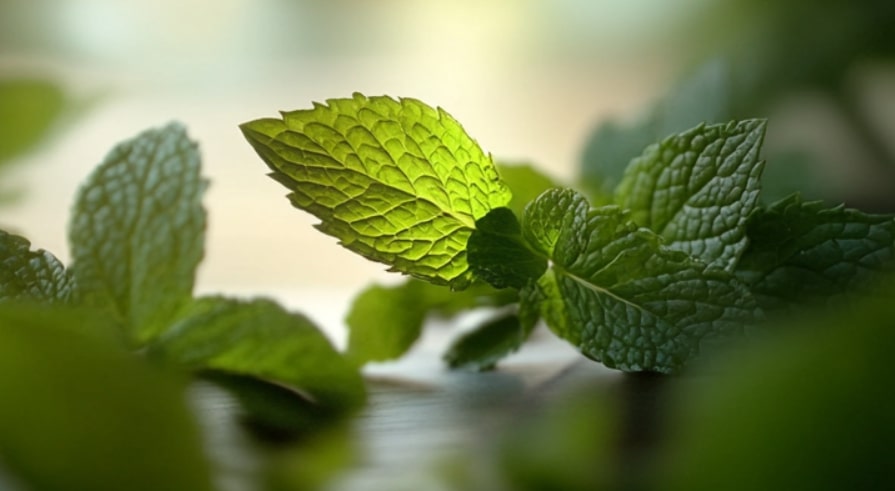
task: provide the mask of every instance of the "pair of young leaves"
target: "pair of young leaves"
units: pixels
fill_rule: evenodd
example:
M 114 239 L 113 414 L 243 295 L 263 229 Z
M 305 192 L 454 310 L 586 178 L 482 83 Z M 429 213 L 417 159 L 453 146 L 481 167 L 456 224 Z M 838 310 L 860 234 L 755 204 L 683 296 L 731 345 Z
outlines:
M 631 163 L 608 205 L 595 207 L 574 190 L 554 188 L 543 192 L 524 207 L 520 222 L 508 207 L 512 196 L 491 159 L 448 113 L 412 99 L 354 96 L 309 109 L 283 113 L 282 119 L 261 119 L 241 126 L 246 137 L 273 172 L 271 176 L 289 188 L 292 204 L 321 218 L 318 229 L 339 239 L 344 247 L 419 279 L 461 290 L 479 280 L 518 291 L 518 319 L 492 322 L 479 332 L 490 348 L 467 343 L 465 348 L 479 353 L 454 354 L 484 368 L 520 345 L 541 317 L 554 332 L 579 348 L 587 356 L 622 371 L 679 371 L 706 339 L 741 330 L 763 318 L 763 310 L 839 292 L 868 280 L 891 263 L 895 225 L 891 217 L 868 215 L 842 208 L 825 209 L 795 196 L 767 208 L 757 207 L 763 163 L 758 157 L 765 130 L 765 121 L 749 120 L 719 125 L 702 125 L 653 145 Z M 396 332 L 386 326 L 392 319 L 379 317 L 382 337 Z M 415 317 L 409 325 L 417 325 L 419 306 L 407 305 Z M 407 342 L 415 333 L 398 332 Z
M 69 230 L 72 264 L 67 268 L 46 250 L 32 251 L 26 239 L 0 231 L 0 299 L 77 306 L 104 316 L 122 329 L 129 347 L 145 350 L 151 356 L 198 370 L 211 370 L 275 381 L 300 389 L 322 406 L 337 411 L 359 407 L 364 401 L 363 383 L 357 368 L 337 352 L 311 321 L 266 299 L 240 300 L 218 297 L 193 298 L 194 275 L 203 255 L 206 214 L 200 202 L 207 183 L 201 178 L 199 150 L 179 124 L 172 124 L 160 129 L 149 130 L 115 147 L 81 187 L 74 206 Z

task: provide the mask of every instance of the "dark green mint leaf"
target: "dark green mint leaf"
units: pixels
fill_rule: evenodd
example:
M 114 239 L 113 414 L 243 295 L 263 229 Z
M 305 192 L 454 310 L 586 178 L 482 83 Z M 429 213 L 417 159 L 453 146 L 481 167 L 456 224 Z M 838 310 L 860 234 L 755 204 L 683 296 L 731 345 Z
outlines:
M 179 310 L 191 300 L 196 268 L 202 257 L 206 216 L 200 200 L 207 183 L 200 177 L 200 160 L 196 144 L 189 140 L 183 126 L 171 124 L 163 128 L 147 131 L 116 146 L 94 171 L 79 191 L 69 230 L 73 261 L 71 269 L 86 300 L 108 309 L 119 320 L 138 343 L 143 343 L 166 328 Z
M 554 189 L 546 192 L 529 205 L 523 218 L 523 229 L 531 244 L 551 260 L 551 267 L 537 282 L 538 293 L 526 291 L 521 297 L 523 311 L 534 308 L 526 303 L 540 299 L 539 312 L 553 331 L 577 347 L 587 356 L 620 370 L 670 372 L 680 368 L 699 351 L 700 342 L 707 338 L 740 331 L 759 314 L 749 291 L 726 272 L 712 269 L 680 252 L 665 247 L 660 236 L 631 222 L 627 213 L 615 206 L 592 208 L 581 195 L 566 189 Z
M 56 257 L 42 249 L 35 251 L 30 250 L 30 242 L 25 238 L 0 231 L 0 300 L 9 299 L 22 299 L 51 302 L 57 301 L 66 302 L 71 301 L 74 293 L 74 282 L 71 275 Z
M 764 120 L 747 120 L 723 125 L 702 125 L 648 147 L 643 154 L 632 162 L 616 192 L 616 202 L 624 208 L 630 209 L 635 222 L 652 230 L 663 237 L 670 248 L 684 252 L 705 262 L 711 267 L 731 271 L 746 245 L 745 224 L 758 199 L 763 162 L 758 159 L 766 125 Z
M 522 324 L 517 314 L 506 314 L 489 320 L 482 325 L 458 338 L 450 347 L 443 357 L 451 368 L 468 369 L 478 371 L 492 370 L 499 360 L 516 351 L 529 337 L 532 325 Z
M 243 124 L 241 128 L 245 136 L 272 171 L 271 176 L 289 189 L 291 204 L 313 214 L 322 221 L 316 228 L 339 239 L 343 246 L 372 260 L 388 264 L 391 269 L 433 282 L 463 288 L 470 280 L 466 260 L 466 242 L 477 220 L 494 208 L 507 205 L 512 195 L 501 180 L 491 159 L 449 114 L 413 99 L 393 99 L 389 97 L 366 97 L 356 93 L 353 98 L 328 100 L 325 105 L 316 104 L 313 109 L 284 112 L 281 119 L 262 119 Z
M 515 301 L 515 293 L 511 291 L 498 291 L 483 283 L 474 283 L 464 291 L 452 291 L 448 288 L 409 278 L 405 283 L 395 286 L 371 285 L 360 293 L 354 301 L 346 320 L 349 329 L 348 354 L 355 362 L 362 363 L 395 359 L 404 354 L 420 336 L 427 317 L 431 315 L 450 316 L 475 307 L 504 305 Z
M 516 216 L 507 208 L 497 208 L 476 222 L 476 229 L 469 238 L 467 252 L 470 269 L 475 277 L 487 282 L 496 288 L 510 287 L 520 289 L 530 281 L 539 278 L 547 268 L 547 260 L 530 250 L 522 237 L 521 228 Z
M 766 208 L 757 210 L 749 219 L 747 230 L 749 244 L 737 265 L 736 276 L 749 286 L 762 308 L 769 310 L 779 310 L 850 295 L 883 278 L 884 273 L 895 269 L 895 222 L 891 215 L 873 215 L 840 206 L 825 208 L 821 202 L 804 202 L 799 195 L 793 195 Z
M 209 468 L 201 444 L 200 433 L 186 404 L 183 381 L 167 371 L 161 370 L 126 351 L 122 345 L 90 335 L 106 326 L 93 326 L 88 316 L 71 317 L 72 309 L 42 304 L 38 315 L 31 315 L 19 305 L 2 304 L 0 308 L 0 394 L 4 395 L 0 409 L 0 452 L 3 469 L 34 490 L 154 491 L 164 489 L 206 491 L 212 489 Z
M 150 345 L 150 354 L 196 369 L 211 369 L 234 374 L 251 376 L 288 385 L 301 391 L 323 406 L 338 409 L 354 409 L 364 402 L 364 386 L 358 370 L 333 348 L 327 339 L 310 320 L 300 314 L 288 312 L 272 301 L 264 300 L 241 301 L 217 297 L 197 299 L 173 325 Z

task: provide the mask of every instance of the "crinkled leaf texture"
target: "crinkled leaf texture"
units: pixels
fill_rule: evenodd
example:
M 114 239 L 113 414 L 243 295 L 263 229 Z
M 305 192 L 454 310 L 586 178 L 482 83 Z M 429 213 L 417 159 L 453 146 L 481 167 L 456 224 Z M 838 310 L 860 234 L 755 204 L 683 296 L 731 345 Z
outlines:
M 687 253 L 715 268 L 732 271 L 740 254 L 746 245 L 745 222 L 757 203 L 760 187 L 760 179 L 764 163 L 758 158 L 766 127 L 765 120 L 745 120 L 727 124 L 701 125 L 648 147 L 641 156 L 632 161 L 616 191 L 616 202 L 622 207 L 630 210 L 632 220 L 664 237 L 669 248 Z
M 146 131 L 116 146 L 90 176 L 78 193 L 69 230 L 69 237 L 73 261 L 71 269 L 86 300 L 109 310 L 124 326 L 139 345 L 166 328 L 178 311 L 191 300 L 195 271 L 202 257 L 206 215 L 200 201 L 207 183 L 200 177 L 200 159 L 196 143 L 190 141 L 182 125 L 172 123 L 165 127 Z
M 56 257 L 42 249 L 35 251 L 30 250 L 30 243 L 27 239 L 0 230 L 0 299 L 32 300 L 43 302 L 70 302 L 74 295 L 74 281 L 71 275 Z
M 363 382 L 357 368 L 336 351 L 326 338 L 309 319 L 299 314 L 288 312 L 272 301 L 260 299 L 249 301 L 242 301 L 217 297 L 200 298 L 187 308 L 181 318 L 151 344 L 149 354 L 197 369 L 210 369 L 274 381 L 290 386 L 306 394 L 315 402 L 334 409 L 353 409 L 360 406 L 365 399 Z
M 312 213 L 322 221 L 316 226 L 322 231 L 339 239 L 343 246 L 370 259 L 387 264 L 394 270 L 436 283 L 463 288 L 472 276 L 467 272 L 466 243 L 476 221 L 494 208 L 507 205 L 511 198 L 510 190 L 500 179 L 492 160 L 449 114 L 414 99 L 393 99 L 385 96 L 371 97 L 356 94 L 351 98 L 328 100 L 326 104 L 315 104 L 313 109 L 284 112 L 281 119 L 260 119 L 243 124 L 241 128 L 246 138 L 272 170 L 271 176 L 290 190 L 289 198 L 294 206 Z
M 515 292 L 505 290 L 496 290 L 483 283 L 474 283 L 463 291 L 453 291 L 447 288 L 411 278 L 401 284 L 393 286 L 372 285 L 363 290 L 355 299 L 345 321 L 349 329 L 348 348 L 348 357 L 359 363 L 391 360 L 399 357 L 411 348 L 420 335 L 428 315 L 451 316 L 465 310 L 480 307 L 505 305 L 516 300 Z
M 840 206 L 825 208 L 821 201 L 804 202 L 799 195 L 792 195 L 764 209 L 757 210 L 750 218 L 747 229 L 749 244 L 737 266 L 736 276 L 748 285 L 763 308 L 767 310 L 784 310 L 853 294 L 876 282 L 885 280 L 887 273 L 895 269 L 895 222 L 892 215 L 867 214 Z
M 533 285 L 525 288 L 521 294 L 523 312 L 536 308 L 554 332 L 580 349 L 582 353 L 611 367 L 627 371 L 674 372 L 698 352 L 700 343 L 707 338 L 740 331 L 760 314 L 748 290 L 726 272 L 712 269 L 680 252 L 665 247 L 660 236 L 631 222 L 627 213 L 615 206 L 592 208 L 582 196 L 568 189 L 553 189 L 544 193 L 527 207 L 523 219 L 523 230 L 529 243 L 552 262 L 551 268 Z M 537 301 L 537 306 L 526 305 Z

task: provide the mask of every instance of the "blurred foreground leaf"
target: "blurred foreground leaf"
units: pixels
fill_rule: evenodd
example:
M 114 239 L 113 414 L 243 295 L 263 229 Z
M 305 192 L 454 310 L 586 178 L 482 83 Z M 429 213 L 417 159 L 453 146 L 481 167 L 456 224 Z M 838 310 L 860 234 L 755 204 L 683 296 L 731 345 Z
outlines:
M 181 380 L 161 371 L 117 347 L 74 331 L 92 329 L 88 326 L 68 326 L 75 321 L 67 311 L 48 311 L 45 306 L 43 315 L 26 317 L 18 314 L 16 305 L 1 305 L 0 310 L 0 392 L 4 400 L 0 407 L 0 460 L 4 469 L 32 489 L 46 491 L 90 490 L 97 491 L 143 490 L 147 491 L 168 490 L 197 491 L 210 490 L 209 470 L 201 448 L 198 432 L 187 409 Z
M 895 291 L 891 288 L 831 317 L 805 319 L 775 338 L 765 339 L 745 355 L 727 357 L 721 376 L 691 391 L 680 394 L 682 413 L 673 443 L 666 449 L 665 473 L 658 475 L 659 489 L 678 490 L 704 490 L 809 489 L 813 490 L 882 489 L 891 479 L 891 451 L 895 442 L 895 425 L 891 424 L 895 408 L 890 390 L 895 373 L 890 355 L 895 347 Z

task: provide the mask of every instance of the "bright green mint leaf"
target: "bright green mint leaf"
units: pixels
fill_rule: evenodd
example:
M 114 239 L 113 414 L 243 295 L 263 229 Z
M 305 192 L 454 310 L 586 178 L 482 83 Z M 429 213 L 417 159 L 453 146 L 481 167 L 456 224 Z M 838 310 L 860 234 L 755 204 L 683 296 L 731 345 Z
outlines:
M 57 258 L 43 250 L 31 251 L 29 240 L 0 230 L 0 300 L 9 299 L 22 299 L 51 302 L 58 301 L 66 302 L 71 301 L 74 293 L 74 282 L 71 275 Z
M 798 306 L 851 295 L 884 278 L 885 273 L 895 268 L 895 223 L 892 216 L 868 214 L 841 206 L 827 208 L 820 202 L 805 202 L 796 194 L 763 209 L 757 210 L 750 218 L 747 229 L 749 244 L 737 265 L 736 276 L 748 285 L 763 308 L 770 310 L 787 309 Z
M 48 81 L 21 79 L 0 79 L 0 132 L 3 136 L 0 140 L 0 164 L 32 148 L 43 138 L 62 113 L 66 103 L 65 95 L 58 86 Z
M 547 268 L 546 259 L 530 250 L 522 236 L 520 224 L 511 210 L 507 208 L 496 208 L 476 223 L 476 229 L 470 237 L 467 246 L 467 252 L 470 269 L 475 277 L 487 282 L 496 288 L 510 287 L 520 289 L 532 280 L 539 278 Z
M 477 221 L 494 208 L 507 205 L 511 198 L 511 192 L 500 179 L 492 160 L 449 114 L 413 99 L 396 100 L 389 97 L 366 97 L 356 93 L 353 98 L 330 100 L 311 109 L 284 112 L 281 119 L 262 119 L 243 124 L 241 128 L 245 136 L 273 172 L 271 176 L 289 189 L 291 204 L 318 217 L 320 230 L 339 239 L 343 246 L 370 259 L 390 265 L 391 269 L 436 283 L 462 288 L 470 280 L 466 260 L 466 242 Z
M 287 312 L 275 303 L 267 300 L 240 301 L 216 297 L 197 299 L 170 329 L 154 340 L 150 347 L 150 354 L 196 369 L 211 369 L 234 374 L 251 376 L 288 385 L 301 391 L 323 406 L 338 409 L 354 409 L 364 402 L 364 386 L 358 370 L 333 348 L 327 339 L 310 320 L 299 314 Z
M 0 413 L 0 466 L 29 489 L 39 490 L 152 491 L 164 489 L 206 491 L 212 489 L 209 468 L 201 444 L 201 435 L 187 406 L 183 380 L 150 364 L 126 351 L 121 344 L 83 334 L 101 330 L 101 326 L 85 325 L 90 316 L 71 316 L 72 310 L 42 304 L 37 316 L 18 305 L 2 304 L 0 308 L 0 392 L 3 396 Z
M 763 162 L 758 159 L 766 125 L 764 120 L 747 120 L 720 125 L 702 125 L 648 147 L 640 157 L 632 161 L 616 191 L 616 200 L 619 205 L 630 210 L 633 221 L 652 230 L 664 238 L 669 248 L 684 252 L 701 260 L 711 267 L 731 271 L 746 245 L 745 222 L 757 203 Z
M 426 320 L 431 315 L 450 317 L 464 310 L 480 307 L 505 305 L 516 300 L 514 291 L 497 291 L 486 284 L 474 283 L 464 291 L 453 291 L 448 288 L 409 278 L 405 283 L 394 286 L 371 285 L 361 292 L 354 301 L 346 319 L 349 330 L 348 353 L 352 360 L 362 364 L 373 361 L 384 361 L 398 358 L 408 350 L 420 336 Z
M 507 206 L 517 217 L 522 215 L 525 206 L 543 192 L 556 186 L 553 180 L 528 164 L 513 164 L 498 162 L 497 167 L 502 180 L 512 191 L 512 198 Z
M 507 314 L 489 320 L 482 325 L 458 338 L 445 353 L 444 358 L 450 367 L 480 371 L 490 370 L 494 368 L 499 360 L 516 351 L 528 338 L 531 333 L 530 325 L 522 324 L 517 314 Z
M 630 221 L 627 213 L 615 206 L 592 208 L 581 195 L 566 189 L 554 189 L 544 193 L 527 207 L 523 220 L 523 229 L 532 245 L 551 260 L 551 268 L 537 282 L 538 293 L 522 292 L 523 310 L 535 308 L 525 303 L 540 298 L 539 312 L 554 332 L 580 349 L 582 353 L 611 367 L 627 371 L 673 372 L 679 369 L 698 352 L 700 343 L 707 338 L 738 332 L 759 315 L 754 301 L 747 289 L 726 272 L 712 269 L 680 252 L 665 247 L 660 236 Z
M 183 126 L 171 124 L 163 128 L 147 131 L 115 147 L 79 190 L 69 230 L 73 258 L 72 269 L 80 290 L 89 301 L 109 310 L 138 343 L 145 342 L 166 328 L 175 315 L 191 298 L 196 268 L 202 258 L 206 215 L 200 201 L 207 183 L 200 177 L 200 159 L 196 144 L 189 140 Z

